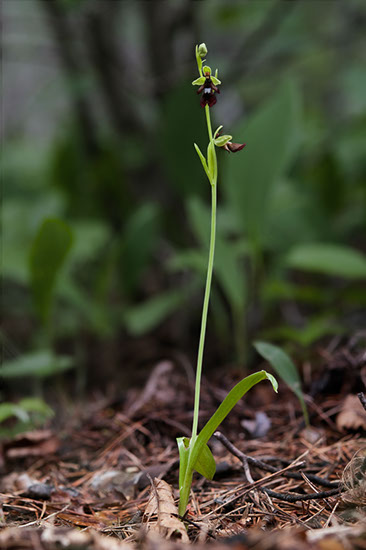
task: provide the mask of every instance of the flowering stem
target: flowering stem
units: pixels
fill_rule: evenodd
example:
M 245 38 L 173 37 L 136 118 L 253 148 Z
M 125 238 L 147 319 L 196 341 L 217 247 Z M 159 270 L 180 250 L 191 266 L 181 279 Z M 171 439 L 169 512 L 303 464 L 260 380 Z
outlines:
M 211 180 L 211 225 L 210 240 L 208 264 L 205 290 L 202 313 L 201 327 L 198 351 L 196 374 L 195 393 L 194 410 L 192 431 L 191 446 L 193 446 L 197 436 L 199 411 L 200 391 L 203 358 L 207 320 L 210 295 L 214 261 L 216 230 L 217 187 L 217 170 Z M 213 140 L 209 108 L 207 104 L 205 108 L 207 125 L 210 142 Z M 216 167 L 216 153 L 213 147 Z

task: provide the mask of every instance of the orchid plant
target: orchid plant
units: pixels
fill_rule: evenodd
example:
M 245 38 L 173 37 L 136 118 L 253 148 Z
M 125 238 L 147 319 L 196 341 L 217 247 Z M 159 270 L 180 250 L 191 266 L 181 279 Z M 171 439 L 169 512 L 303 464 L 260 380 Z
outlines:
M 220 147 L 229 152 L 237 152 L 243 149 L 246 144 L 232 143 L 232 135 L 220 135 L 222 125 L 213 133 L 211 124 L 210 109 L 216 104 L 221 82 L 218 78 L 217 68 L 214 77 L 209 66 L 204 65 L 207 52 L 207 46 L 203 43 L 196 47 L 196 57 L 199 75 L 191 84 L 199 86 L 197 93 L 201 95 L 200 104 L 205 110 L 209 142 L 207 148 L 207 159 L 203 154 L 197 144 L 193 144 L 195 148 L 211 186 L 211 228 L 207 272 L 202 314 L 196 372 L 194 407 L 192 433 L 191 438 L 183 437 L 177 438 L 180 459 L 179 480 L 180 499 L 179 504 L 179 513 L 182 517 L 187 509 L 194 470 L 208 479 L 212 479 L 216 470 L 215 460 L 207 444 L 209 440 L 221 423 L 237 403 L 250 388 L 262 380 L 268 379 L 276 392 L 278 387 L 276 379 L 270 374 L 263 370 L 248 376 L 235 385 L 210 419 L 198 434 L 198 426 L 201 378 L 206 328 L 214 261 L 216 226 L 217 194 L 218 168 L 216 152 L 216 147 Z

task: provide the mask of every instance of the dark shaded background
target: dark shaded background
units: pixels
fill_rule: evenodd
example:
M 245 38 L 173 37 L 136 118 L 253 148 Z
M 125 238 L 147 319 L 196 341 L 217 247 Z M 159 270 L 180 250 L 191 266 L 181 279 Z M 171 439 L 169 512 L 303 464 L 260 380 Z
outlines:
M 219 239 L 204 368 L 240 365 L 248 368 L 256 362 L 249 343 L 259 337 L 279 342 L 301 357 L 307 356 L 315 345 L 359 332 L 365 326 L 364 257 L 357 256 L 355 269 L 346 252 L 365 250 L 365 162 L 366 110 L 365 37 L 366 7 L 363 0 L 335 1 L 232 1 L 4 0 L 2 11 L 3 34 L 2 213 L 3 368 L 14 369 L 4 376 L 3 394 L 28 393 L 47 383 L 54 387 L 55 373 L 71 367 L 72 392 L 94 385 L 128 385 L 163 357 L 195 363 L 206 262 L 210 191 L 192 144 L 196 141 L 204 152 L 207 142 L 204 114 L 190 81 L 197 77 L 194 54 L 195 43 L 207 42 L 209 65 L 220 70 L 221 93 L 212 112 L 215 127 L 224 123 L 224 130 L 248 145 L 237 157 L 220 151 Z M 51 233 L 43 234 L 48 244 L 40 251 L 36 238 L 47 219 L 56 220 L 57 227 L 71 236 L 72 244 L 56 271 L 53 282 L 41 283 L 34 274 L 34 264 L 46 266 L 57 260 L 58 248 Z M 310 245 L 310 255 L 319 243 L 325 246 L 310 262 L 301 246 Z

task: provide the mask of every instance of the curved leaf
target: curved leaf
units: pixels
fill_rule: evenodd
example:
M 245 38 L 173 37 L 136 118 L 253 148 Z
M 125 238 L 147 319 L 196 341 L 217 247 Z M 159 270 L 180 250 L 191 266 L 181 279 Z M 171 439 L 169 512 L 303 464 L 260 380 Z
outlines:
M 202 452 L 204 447 L 218 427 L 238 402 L 254 385 L 263 380 L 268 379 L 272 384 L 274 391 L 278 391 L 278 385 L 276 379 L 270 374 L 263 370 L 248 376 L 234 386 L 213 415 L 200 432 L 194 445 L 191 451 L 190 461 L 193 466 Z

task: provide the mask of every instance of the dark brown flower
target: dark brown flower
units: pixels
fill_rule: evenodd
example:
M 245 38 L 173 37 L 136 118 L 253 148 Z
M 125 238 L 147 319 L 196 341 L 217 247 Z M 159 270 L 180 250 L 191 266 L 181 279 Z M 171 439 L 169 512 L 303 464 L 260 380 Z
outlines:
M 246 145 L 244 142 L 243 144 L 237 143 L 227 142 L 223 147 L 226 151 L 235 153 L 243 149 Z
M 200 104 L 204 108 L 206 104 L 210 107 L 216 104 L 217 100 L 215 94 L 220 92 L 218 86 L 212 81 L 221 82 L 217 79 L 211 76 L 211 74 L 208 70 L 205 74 L 205 77 L 200 77 L 202 78 L 196 80 L 195 83 L 199 83 L 203 82 L 197 90 L 197 94 L 202 94 Z

